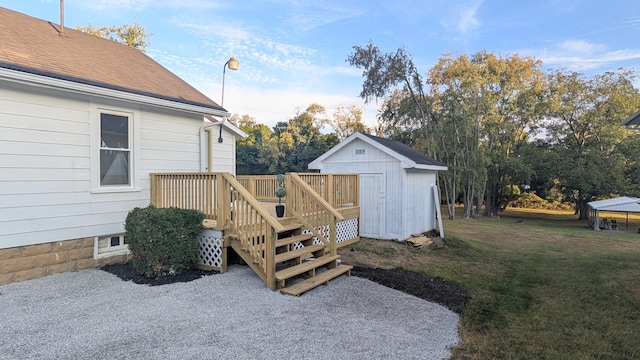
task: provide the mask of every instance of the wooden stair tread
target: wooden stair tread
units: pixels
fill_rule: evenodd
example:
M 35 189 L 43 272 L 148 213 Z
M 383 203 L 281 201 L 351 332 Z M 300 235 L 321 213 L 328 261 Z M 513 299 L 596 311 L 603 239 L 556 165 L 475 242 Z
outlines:
M 322 244 L 317 244 L 319 245 L 314 245 L 306 246 L 302 248 L 277 254 L 275 257 L 275 263 L 279 263 L 296 258 L 300 257 L 306 254 L 312 253 L 323 249 L 326 247 Z
M 281 293 L 289 295 L 298 296 L 305 292 L 310 290 L 320 285 L 325 284 L 329 281 L 342 275 L 349 272 L 353 267 L 349 265 L 338 265 L 336 268 L 330 269 L 298 283 L 288 287 L 281 289 Z
M 313 238 L 315 236 L 312 234 L 299 234 L 301 235 L 297 235 L 280 239 L 277 240 L 275 246 L 276 248 L 303 241 L 308 240 Z
M 299 223 L 294 223 L 282 224 L 282 223 L 280 224 L 284 227 L 284 231 L 290 231 L 302 228 L 303 225 Z
M 334 256 L 326 255 L 310 261 L 305 262 L 276 272 L 275 275 L 277 281 L 282 281 L 304 273 L 327 264 L 340 258 L 339 254 Z

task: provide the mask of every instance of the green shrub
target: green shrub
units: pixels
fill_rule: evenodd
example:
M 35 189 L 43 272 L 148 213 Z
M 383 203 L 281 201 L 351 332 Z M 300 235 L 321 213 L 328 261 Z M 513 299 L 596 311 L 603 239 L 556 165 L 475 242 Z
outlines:
M 157 277 L 177 274 L 194 267 L 197 263 L 199 247 L 197 238 L 203 229 L 204 214 L 196 210 L 190 210 L 174 208 L 157 208 L 151 205 L 145 208 L 135 208 L 128 213 L 125 224 L 126 238 L 129 249 L 132 253 L 132 259 L 133 265 L 137 271 L 145 276 L 153 278 Z

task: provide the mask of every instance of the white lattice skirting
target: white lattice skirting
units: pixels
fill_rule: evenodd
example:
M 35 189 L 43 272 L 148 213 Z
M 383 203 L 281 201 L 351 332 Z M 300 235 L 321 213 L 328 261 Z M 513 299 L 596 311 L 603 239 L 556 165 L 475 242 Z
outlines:
M 337 238 L 336 242 L 339 243 L 354 238 L 358 236 L 358 218 L 354 218 L 338 222 L 336 228 Z M 330 241 L 330 229 L 328 224 L 317 227 L 317 229 Z M 313 244 L 320 244 L 322 243 L 317 237 L 313 237 Z M 298 249 L 304 247 L 301 243 L 294 244 L 294 249 Z M 313 233 L 308 229 L 303 229 L 302 234 L 308 234 Z
M 223 239 L 221 231 L 211 230 L 204 230 L 199 237 L 199 255 L 198 259 L 200 264 L 218 268 L 223 268 Z

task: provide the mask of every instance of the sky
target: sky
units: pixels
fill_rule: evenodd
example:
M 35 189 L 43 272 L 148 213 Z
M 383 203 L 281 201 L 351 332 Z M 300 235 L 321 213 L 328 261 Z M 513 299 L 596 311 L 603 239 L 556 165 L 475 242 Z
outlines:
M 423 75 L 447 52 L 456 56 L 475 53 L 483 50 L 504 56 L 516 55 L 533 57 L 543 61 L 544 69 L 563 69 L 580 72 L 590 76 L 621 68 L 632 69 L 640 76 L 640 1 L 636 0 L 384 0 L 103 0 L 65 0 L 64 4 L 65 26 L 73 28 L 90 24 L 96 27 L 139 23 L 151 34 L 147 54 L 216 102 L 221 103 L 223 72 L 225 73 L 224 106 L 231 114 L 248 115 L 271 127 L 279 121 L 287 121 L 314 103 L 322 104 L 330 117 L 337 107 L 356 105 L 363 109 L 363 120 L 367 125 L 374 126 L 379 102 L 364 103 L 359 97 L 363 83 L 362 70 L 350 66 L 347 59 L 355 46 L 366 46 L 370 41 L 384 52 L 394 52 L 401 47 L 406 49 Z M 0 0 L 0 6 L 56 23 L 60 23 L 60 0 Z M 224 63 L 233 55 L 240 62 L 238 71 L 224 70 Z M 640 89 L 640 80 L 633 82 Z

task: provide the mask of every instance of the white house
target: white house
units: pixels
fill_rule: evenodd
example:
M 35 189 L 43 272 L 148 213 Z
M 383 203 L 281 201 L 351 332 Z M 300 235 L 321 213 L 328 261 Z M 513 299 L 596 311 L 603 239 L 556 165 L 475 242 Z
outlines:
M 436 214 L 439 214 L 439 202 L 437 188 L 437 171 L 447 170 L 447 166 L 399 142 L 360 133 L 355 133 L 310 163 L 309 168 L 331 173 L 360 173 L 360 232 L 361 236 L 374 238 L 404 240 L 415 234 L 435 229 Z
M 150 172 L 189 172 L 206 171 L 211 163 L 214 171 L 235 172 L 235 137 L 247 135 L 224 120 L 230 115 L 226 110 L 140 51 L 114 42 L 86 34 L 0 7 L 0 284 L 23 280 L 63 271 L 77 270 L 126 259 L 123 236 L 125 216 L 132 208 L 149 205 Z M 221 125 L 224 142 L 216 141 Z

